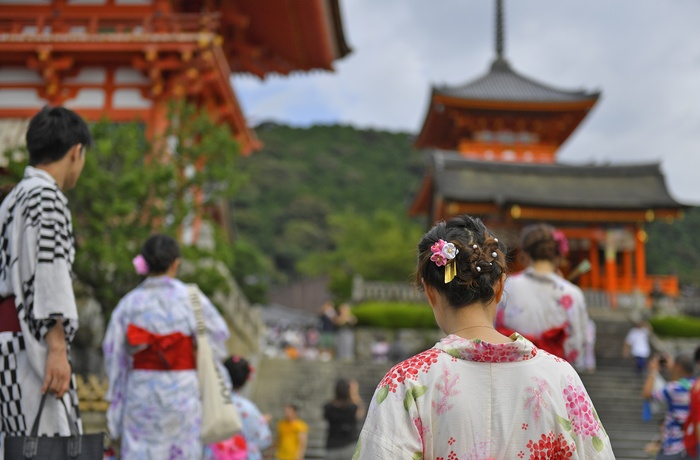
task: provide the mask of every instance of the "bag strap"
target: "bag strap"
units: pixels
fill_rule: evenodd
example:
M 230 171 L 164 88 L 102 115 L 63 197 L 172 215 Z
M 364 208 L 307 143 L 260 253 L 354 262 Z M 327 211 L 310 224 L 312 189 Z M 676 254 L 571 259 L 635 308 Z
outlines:
M 199 288 L 194 284 L 188 284 L 187 287 L 191 306 L 194 312 L 196 323 L 196 332 L 197 336 L 203 337 L 207 336 L 206 328 L 201 301 L 199 294 Z
M 23 450 L 23 454 L 25 458 L 34 458 L 37 454 L 39 437 L 38 433 L 40 422 L 48 392 L 45 392 L 42 396 L 37 414 L 30 433 L 30 436 L 25 439 Z M 71 440 L 68 445 L 68 455 L 72 458 L 76 458 L 80 455 L 82 448 L 82 438 L 80 435 L 77 422 L 71 415 L 69 410 L 62 398 L 58 398 L 65 411 L 71 435 Z

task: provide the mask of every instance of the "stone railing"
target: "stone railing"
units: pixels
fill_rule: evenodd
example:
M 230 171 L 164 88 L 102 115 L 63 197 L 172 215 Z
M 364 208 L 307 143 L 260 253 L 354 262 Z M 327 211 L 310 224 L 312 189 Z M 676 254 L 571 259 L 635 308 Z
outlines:
M 86 378 L 78 374 L 76 376 L 77 390 L 82 421 L 84 431 L 87 433 L 107 432 L 106 414 L 109 404 L 105 399 L 106 394 L 108 387 L 108 382 L 106 377 L 99 377 L 94 374 L 89 374 Z
M 355 275 L 353 279 L 352 294 L 352 301 L 356 303 L 369 300 L 396 301 L 400 301 L 418 303 L 428 303 L 424 293 L 419 291 L 408 283 L 396 282 L 368 281 L 364 280 L 360 275 Z
M 266 328 L 257 307 L 252 307 L 230 271 L 221 261 L 207 260 L 198 260 L 197 265 L 208 268 L 215 268 L 226 281 L 226 288 L 215 292 L 211 297 L 212 301 L 219 307 L 230 329 L 230 338 L 227 346 L 230 353 L 250 356 L 259 352 L 261 340 L 266 332 Z M 188 267 L 184 270 L 192 269 Z

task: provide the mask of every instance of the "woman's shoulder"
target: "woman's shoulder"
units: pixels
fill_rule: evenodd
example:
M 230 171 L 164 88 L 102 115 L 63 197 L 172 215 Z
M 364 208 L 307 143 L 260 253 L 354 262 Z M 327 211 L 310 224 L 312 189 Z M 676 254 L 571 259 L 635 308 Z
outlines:
M 541 378 L 553 382 L 558 381 L 562 383 L 573 381 L 581 383 L 580 377 L 574 367 L 566 360 L 547 351 L 537 348 L 537 359 L 532 361 L 532 371 Z
M 120 300 L 115 310 L 115 311 L 121 308 L 125 308 L 125 306 L 131 304 L 145 294 L 143 288 L 143 281 L 126 293 Z

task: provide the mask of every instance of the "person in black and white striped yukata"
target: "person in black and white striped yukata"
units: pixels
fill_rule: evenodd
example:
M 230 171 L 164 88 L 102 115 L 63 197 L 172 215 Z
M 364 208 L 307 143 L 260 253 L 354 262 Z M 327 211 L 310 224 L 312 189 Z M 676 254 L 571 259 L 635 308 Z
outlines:
M 0 460 L 4 458 L 2 440 L 6 436 L 27 436 L 37 413 L 42 393 L 48 392 L 56 397 L 46 399 L 39 435 L 70 435 L 69 426 L 60 397 L 81 425 L 74 377 L 69 360 L 69 348 L 78 327 L 78 317 L 71 279 L 75 248 L 71 217 L 67 199 L 63 192 L 74 187 L 83 169 L 86 149 L 93 141 L 85 121 L 67 108 L 46 106 L 31 119 L 26 136 L 29 159 L 23 178 L 7 195 L 0 206 L 0 421 Z

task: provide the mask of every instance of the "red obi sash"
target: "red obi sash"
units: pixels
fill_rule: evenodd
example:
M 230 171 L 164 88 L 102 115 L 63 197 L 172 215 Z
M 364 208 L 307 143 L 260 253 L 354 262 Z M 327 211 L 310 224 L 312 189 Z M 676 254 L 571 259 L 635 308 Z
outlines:
M 0 332 L 21 332 L 21 326 L 19 321 L 18 314 L 15 304 L 15 296 L 10 296 L 5 298 L 0 299 Z
M 126 335 L 129 345 L 141 349 L 134 354 L 133 368 L 143 370 L 188 370 L 195 369 L 194 343 L 191 337 L 178 332 L 165 335 L 154 334 L 133 324 L 129 324 Z
M 564 344 L 568 336 L 566 329 L 567 325 L 564 326 L 553 328 L 543 332 L 538 338 L 527 334 L 520 334 L 529 340 L 537 347 L 563 359 L 567 359 L 564 352 Z M 501 325 L 496 328 L 500 333 L 509 336 L 516 331 L 510 329 Z

